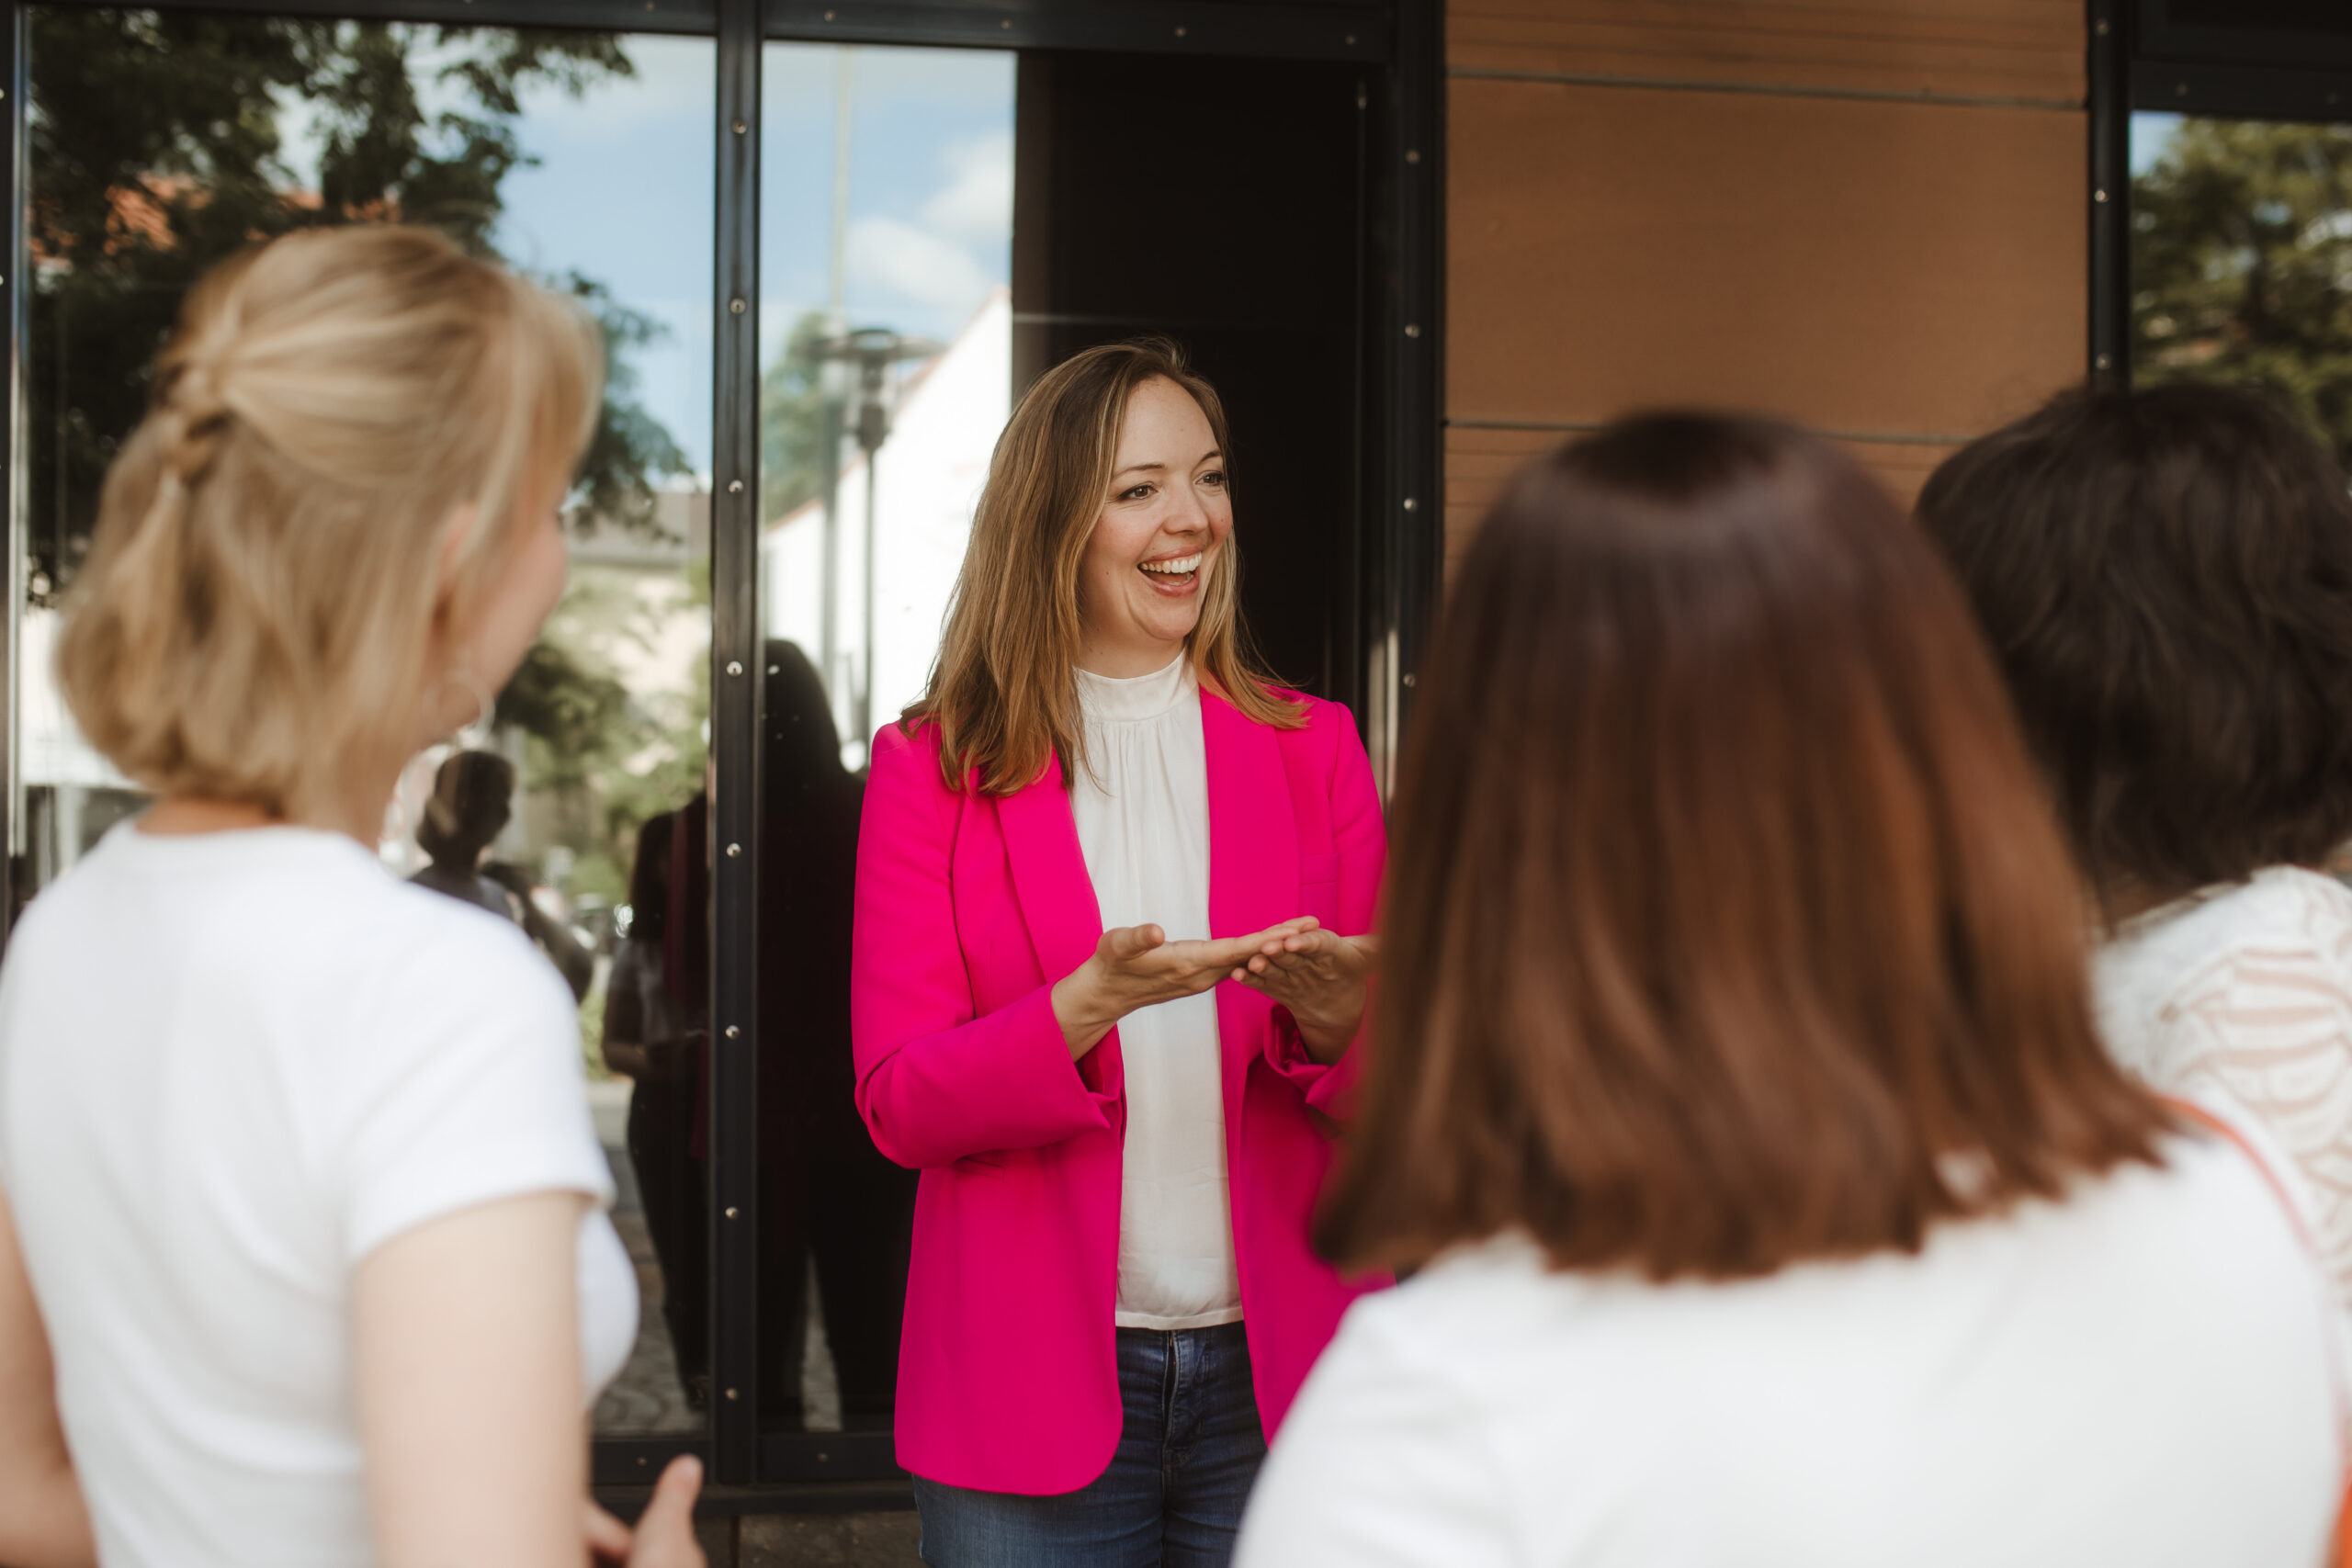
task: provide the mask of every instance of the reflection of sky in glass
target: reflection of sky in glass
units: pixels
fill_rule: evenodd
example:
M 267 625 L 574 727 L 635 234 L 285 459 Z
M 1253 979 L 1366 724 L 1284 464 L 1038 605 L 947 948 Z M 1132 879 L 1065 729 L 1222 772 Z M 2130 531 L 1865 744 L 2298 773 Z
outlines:
M 633 352 L 642 405 L 669 429 L 706 480 L 709 463 L 714 55 L 709 40 L 639 34 L 625 41 L 636 75 L 596 83 L 579 99 L 543 83 L 525 92 L 519 141 L 538 163 L 508 175 L 498 245 L 518 265 L 545 274 L 576 269 L 606 284 L 619 301 L 659 321 L 663 335 Z M 995 288 L 1010 284 L 1014 58 L 1010 52 L 869 48 L 856 52 L 845 309 L 851 322 L 951 340 Z M 765 50 L 761 359 L 772 362 L 799 314 L 829 301 L 837 51 L 833 46 L 775 44 Z M 289 161 L 305 176 L 315 167 L 303 109 L 289 105 L 283 118 Z M 419 96 L 428 115 L 454 96 L 450 89 L 422 80 Z M 419 75 L 428 73 L 430 51 L 419 51 Z
M 2181 123 L 2182 115 L 2164 112 L 2136 112 L 2131 116 L 2129 141 L 2129 164 L 2131 172 L 2135 176 L 2145 173 L 2163 154 Z
M 538 85 L 525 96 L 520 143 L 541 163 L 514 170 L 504 182 L 505 212 L 498 230 L 499 249 L 517 265 L 546 274 L 575 269 L 608 286 L 616 299 L 662 323 L 662 335 L 633 351 L 640 404 L 666 427 L 707 483 L 711 416 L 715 47 L 707 39 L 639 36 L 625 42 L 636 76 L 597 84 L 578 100 L 551 86 Z
M 851 327 L 881 326 L 946 341 L 953 339 L 994 288 L 1010 284 L 1015 59 L 1007 51 L 855 49 L 844 308 Z M 763 364 L 774 361 L 799 315 L 829 302 L 839 48 L 774 43 L 764 53 L 761 337 Z

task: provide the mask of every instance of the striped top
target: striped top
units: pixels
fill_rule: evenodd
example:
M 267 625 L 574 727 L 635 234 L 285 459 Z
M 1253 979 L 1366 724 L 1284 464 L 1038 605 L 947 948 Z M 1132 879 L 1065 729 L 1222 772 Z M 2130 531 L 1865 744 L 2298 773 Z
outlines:
M 2126 921 L 2093 962 L 2100 1024 L 2110 1053 L 2128 1071 L 2164 1092 L 2192 1099 L 2229 1119 L 2264 1146 L 2276 1166 L 2298 1177 L 2311 1227 L 2341 1298 L 2352 1304 L 2352 890 L 2325 874 L 2283 865 L 2264 870 L 2244 883 L 2209 888 Z

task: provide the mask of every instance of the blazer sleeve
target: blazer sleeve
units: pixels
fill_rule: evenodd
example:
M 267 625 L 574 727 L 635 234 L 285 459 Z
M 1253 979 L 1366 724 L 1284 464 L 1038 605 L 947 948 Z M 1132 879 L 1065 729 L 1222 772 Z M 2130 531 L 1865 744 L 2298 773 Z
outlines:
M 1317 716 L 1335 729 L 1329 782 L 1330 818 L 1339 874 L 1338 931 L 1343 935 L 1362 935 L 1374 931 L 1386 852 L 1385 824 L 1377 787 L 1360 736 L 1346 707 L 1326 703 Z M 1368 991 L 1364 1020 L 1352 1041 L 1334 1063 L 1319 1064 L 1309 1055 L 1287 1009 L 1277 1009 L 1265 1055 L 1272 1067 L 1300 1089 L 1309 1107 L 1335 1119 L 1344 1119 L 1351 1109 L 1372 1013 Z
M 859 835 L 852 953 L 852 1005 L 857 1108 L 879 1151 L 900 1166 L 929 1168 L 987 1151 L 1040 1146 L 1110 1127 L 1114 1100 L 1086 1087 L 1051 1008 L 1050 981 L 1000 1010 L 978 1017 L 955 914 L 950 878 L 956 803 L 941 784 L 929 747 L 911 743 L 893 726 L 876 739 Z

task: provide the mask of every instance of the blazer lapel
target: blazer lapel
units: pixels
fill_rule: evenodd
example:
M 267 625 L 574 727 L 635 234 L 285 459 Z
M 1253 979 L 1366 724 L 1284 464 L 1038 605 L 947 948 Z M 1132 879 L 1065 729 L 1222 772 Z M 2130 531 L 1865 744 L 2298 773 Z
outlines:
M 1016 891 L 1046 980 L 1050 984 L 1075 970 L 1093 954 L 1102 932 L 1096 899 L 1079 840 L 1058 760 L 1049 758 L 1045 775 L 1029 786 L 998 801 L 998 813 Z
M 1046 982 L 1051 986 L 1092 957 L 1102 932 L 1097 899 L 1086 867 L 1058 759 L 1049 758 L 1044 776 L 1027 787 L 998 801 L 998 818 L 1016 894 Z M 1117 1098 L 1124 1091 L 1124 1063 L 1116 1028 L 1078 1064 L 1081 1078 L 1092 1090 Z
M 1273 729 L 1251 722 L 1220 696 L 1204 688 L 1201 695 L 1211 842 L 1209 903 L 1212 935 L 1221 938 L 1248 935 L 1299 914 L 1298 847 L 1286 776 Z M 1272 1006 L 1261 993 L 1227 981 L 1217 987 L 1221 1033 L 1227 1065 L 1242 1065 L 1262 1046 L 1263 1021 Z M 1238 1089 L 1239 1076 L 1228 1073 L 1228 1098 Z

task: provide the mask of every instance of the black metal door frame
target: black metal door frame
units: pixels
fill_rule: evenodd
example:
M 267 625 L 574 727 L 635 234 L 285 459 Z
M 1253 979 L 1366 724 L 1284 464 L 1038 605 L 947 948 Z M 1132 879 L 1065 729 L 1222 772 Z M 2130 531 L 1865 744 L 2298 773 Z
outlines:
M 716 39 L 711 719 L 717 784 L 713 807 L 712 1398 L 702 1438 L 597 1439 L 594 1482 L 621 1495 L 646 1483 L 674 1453 L 699 1452 L 710 1469 L 710 1506 L 720 1511 L 851 1507 L 904 1501 L 888 1432 L 759 1435 L 756 1402 L 756 893 L 759 723 L 757 333 L 763 43 L 776 40 L 1116 52 L 1163 52 L 1363 62 L 1382 85 L 1368 150 L 1366 360 L 1360 440 L 1375 457 L 1364 466 L 1359 664 L 1369 741 L 1383 762 L 1398 732 L 1442 570 L 1440 438 L 1442 23 L 1441 0 L 1004 0 L 992 6 L 964 0 L 148 0 L 139 8 L 695 35 Z M 10 385 L 5 465 L 10 524 L 8 609 L 0 657 L 9 705 L 1 815 L 17 800 L 17 660 L 23 590 L 25 359 L 28 321 L 26 136 L 29 3 L 11 0 L 0 85 L 10 100 L 0 120 L 11 236 L 0 292 Z M 15 865 L 0 870 L 0 909 L 13 908 Z

